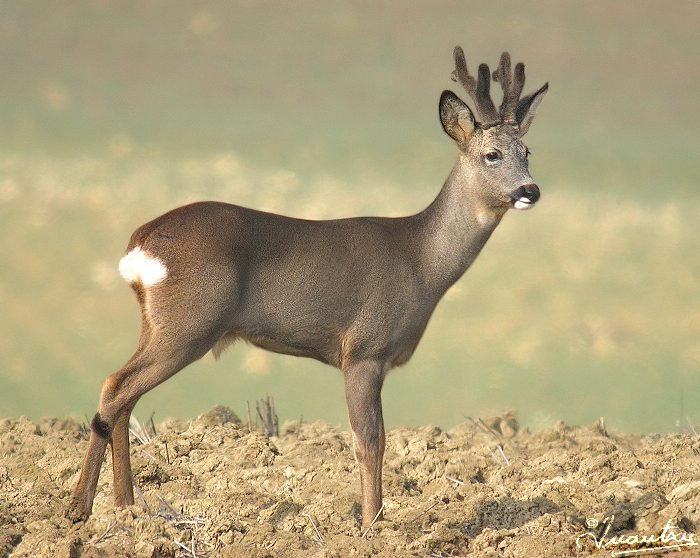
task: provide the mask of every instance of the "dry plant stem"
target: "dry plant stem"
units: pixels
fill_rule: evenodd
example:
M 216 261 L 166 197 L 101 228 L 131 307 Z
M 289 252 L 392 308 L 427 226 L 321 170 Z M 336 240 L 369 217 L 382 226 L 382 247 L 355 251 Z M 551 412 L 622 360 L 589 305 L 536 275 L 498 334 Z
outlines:
M 501 465 L 501 463 L 494 451 L 489 447 L 487 445 L 487 448 L 496 464 Z
M 498 455 L 492 448 L 488 447 L 489 451 L 491 454 L 494 460 L 499 466 L 503 466 L 503 464 L 499 458 Z M 503 457 L 505 461 L 505 465 L 508 466 L 509 462 L 502 450 L 502 449 L 499 443 L 496 448 L 500 450 L 499 452 Z
M 171 504 L 164 499 L 158 494 L 156 494 L 156 497 L 162 505 L 170 515 L 170 517 L 176 517 L 180 515 L 172 506 Z
M 606 429 L 604 417 L 599 417 L 598 425 L 599 423 L 599 428 L 602 434 L 607 437 L 609 436 L 607 429 Z
M 187 546 L 181 542 L 176 540 L 175 539 L 174 543 L 184 550 L 190 555 L 194 558 L 199 558 L 196 554 L 193 549 Z
M 317 542 L 320 546 L 324 546 L 325 542 L 316 525 L 313 519 L 310 514 L 306 513 L 305 512 L 304 516 L 308 518 L 315 532 L 317 538 Z
M 106 529 L 103 534 L 98 537 L 90 542 L 92 544 L 97 544 L 104 540 L 116 525 L 116 522 L 109 522 L 109 523 Z
M 261 403 L 264 407 L 265 403 L 265 400 L 261 400 L 256 402 L 256 424 L 258 419 L 259 418 L 262 423 L 265 427 L 268 432 L 269 432 L 268 424 L 267 419 L 267 408 L 264 415 L 261 409 Z
M 501 440 L 501 435 L 493 429 L 488 426 L 481 418 L 475 419 L 469 416 L 465 416 L 465 419 L 469 420 L 472 424 L 484 432 L 492 436 L 499 441 Z
M 495 437 L 496 439 L 500 440 L 501 438 L 500 434 L 492 428 L 487 425 L 482 418 L 478 418 L 478 423 L 485 432 L 489 433 Z
M 154 437 L 158 434 L 157 433 L 153 418 L 154 418 L 155 412 L 152 412 L 152 413 L 149 419 L 149 422 L 151 426 L 151 431 L 152 437 Z
M 136 483 L 133 483 L 133 487 L 136 494 L 143 508 L 148 515 L 153 515 L 145 499 L 144 493 Z
M 497 447 L 504 460 L 507 466 L 511 465 L 503 450 L 502 446 L 499 443 Z
M 157 462 L 158 461 L 152 454 L 145 450 L 142 446 L 139 446 L 135 449 L 137 449 L 143 453 L 150 459 Z
M 384 507 L 384 503 L 383 502 L 379 510 L 367 528 L 364 532 L 361 537 L 363 540 L 373 527 L 378 518 L 380 517 L 383 511 Z
M 135 415 L 131 415 L 129 419 L 129 431 L 132 436 L 142 445 L 149 443 L 153 437 L 149 433 L 143 426 Z
M 9 473 L 6 469 L 0 473 L 0 480 L 2 480 L 2 484 L 8 484 L 12 489 L 16 491 L 17 489 L 13 483 Z
M 161 504 L 161 509 L 158 515 L 173 525 L 177 528 L 181 526 L 192 526 L 196 527 L 205 525 L 207 521 L 205 517 L 197 516 L 190 516 L 179 512 L 173 508 L 171 504 L 161 497 L 160 495 L 156 494 L 156 496 Z
M 275 411 L 274 403 L 274 399 L 268 395 L 265 399 L 256 401 L 256 413 L 257 411 L 256 424 L 257 422 L 257 418 L 259 418 L 266 432 L 269 437 L 277 437 L 279 434 L 279 424 L 278 417 Z
M 420 512 L 414 517 L 412 521 L 416 521 L 417 520 L 423 515 L 435 507 L 441 502 L 437 501 L 432 504 Z

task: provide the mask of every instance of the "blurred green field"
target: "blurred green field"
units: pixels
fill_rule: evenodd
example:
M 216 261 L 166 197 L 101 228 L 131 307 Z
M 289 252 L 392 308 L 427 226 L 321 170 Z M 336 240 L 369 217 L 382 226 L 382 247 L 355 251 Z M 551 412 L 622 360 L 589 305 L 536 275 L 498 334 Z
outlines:
M 583 424 L 603 416 L 612 427 L 637 431 L 668 431 L 700 423 L 700 119 L 696 105 L 700 76 L 697 2 L 616 2 L 324 3 L 192 2 L 105 3 L 4 3 L 0 9 L 0 307 L 0 415 L 93 415 L 102 379 L 132 354 L 138 334 L 138 309 L 132 293 L 117 274 L 116 265 L 134 227 L 177 205 L 199 199 L 216 199 L 307 218 L 407 214 L 422 209 L 435 196 L 454 162 L 455 151 L 437 121 L 437 98 L 451 83 L 451 47 L 462 43 L 469 60 L 494 62 L 503 48 L 527 63 L 529 90 L 548 80 L 551 88 L 528 135 L 532 173 L 544 192 L 536 211 L 508 215 L 473 267 L 440 304 L 411 363 L 391 373 L 384 391 L 387 423 L 454 425 L 466 416 L 516 409 L 524 422 L 536 428 L 560 419 Z M 216 364 L 209 355 L 142 399 L 136 414 L 189 417 L 221 402 L 243 412 L 246 401 L 273 394 L 281 418 L 346 422 L 340 373 L 312 361 L 278 356 L 239 343 Z

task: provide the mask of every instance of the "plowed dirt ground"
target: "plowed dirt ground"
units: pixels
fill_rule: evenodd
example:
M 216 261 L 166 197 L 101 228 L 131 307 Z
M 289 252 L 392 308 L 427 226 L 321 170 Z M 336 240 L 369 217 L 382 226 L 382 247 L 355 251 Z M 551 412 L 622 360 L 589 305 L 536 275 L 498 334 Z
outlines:
M 0 556 L 27 557 L 281 557 L 410 556 L 547 557 L 609 555 L 614 551 L 640 549 L 640 545 L 595 547 L 593 538 L 602 536 L 606 517 L 613 517 L 605 541 L 616 535 L 660 535 L 667 524 L 667 533 L 694 543 L 700 523 L 700 439 L 693 434 L 635 435 L 608 433 L 602 423 L 587 427 L 556 426 L 536 433 L 520 428 L 511 415 L 467 422 L 447 432 L 435 427 L 388 431 L 384 476 L 386 521 L 377 522 L 366 533 L 358 525 L 359 480 L 349 433 L 322 423 L 287 423 L 278 438 L 249 430 L 230 409 L 218 407 L 190 422 L 169 420 L 156 427 L 157 434 L 145 444 L 134 441 L 131 452 L 138 498 L 135 506 L 116 510 L 111 501 L 111 461 L 106 457 L 91 518 L 74 526 L 64 516 L 87 443 L 86 427 L 71 419 L 44 419 L 36 423 L 23 418 L 0 419 Z M 685 547 L 681 555 L 700 555 L 697 547 Z M 647 550 L 639 555 L 658 556 Z

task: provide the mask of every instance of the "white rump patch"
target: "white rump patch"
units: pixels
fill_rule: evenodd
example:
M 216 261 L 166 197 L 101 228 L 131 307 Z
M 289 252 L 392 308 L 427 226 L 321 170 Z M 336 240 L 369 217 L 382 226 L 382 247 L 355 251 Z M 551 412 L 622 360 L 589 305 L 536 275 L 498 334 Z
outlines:
M 139 281 L 145 286 L 155 285 L 167 277 L 167 269 L 163 263 L 157 258 L 149 255 L 143 251 L 140 247 L 135 247 L 119 261 L 119 273 L 127 282 L 132 283 Z

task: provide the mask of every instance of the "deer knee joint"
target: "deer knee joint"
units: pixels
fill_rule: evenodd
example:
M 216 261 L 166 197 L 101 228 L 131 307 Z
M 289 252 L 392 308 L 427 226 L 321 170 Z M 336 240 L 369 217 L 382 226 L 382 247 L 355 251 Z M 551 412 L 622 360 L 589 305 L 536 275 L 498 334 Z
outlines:
M 111 433 L 111 429 L 108 423 L 102 419 L 98 411 L 93 418 L 91 425 L 93 431 L 99 436 L 105 439 L 109 438 Z

